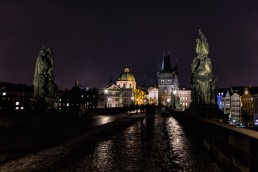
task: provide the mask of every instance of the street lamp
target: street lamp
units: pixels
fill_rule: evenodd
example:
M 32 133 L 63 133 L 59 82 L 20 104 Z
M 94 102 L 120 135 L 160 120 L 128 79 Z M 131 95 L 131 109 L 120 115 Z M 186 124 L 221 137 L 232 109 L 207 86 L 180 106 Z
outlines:
M 105 109 L 107 106 L 107 96 L 108 90 L 106 89 L 104 90 L 105 98 Z
M 134 97 L 132 95 L 131 99 L 132 101 L 132 106 L 134 103 Z
M 176 99 L 175 98 L 176 94 L 176 90 L 173 90 L 173 101 L 174 99 L 173 104 L 173 109 L 176 109 L 176 102 L 175 104 Z

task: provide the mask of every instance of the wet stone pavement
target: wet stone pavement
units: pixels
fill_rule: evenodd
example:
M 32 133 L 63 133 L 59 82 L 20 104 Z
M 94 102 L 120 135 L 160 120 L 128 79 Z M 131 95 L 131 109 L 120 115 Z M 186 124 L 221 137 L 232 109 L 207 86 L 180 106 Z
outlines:
M 140 171 L 206 171 L 223 171 L 211 159 L 207 152 L 191 138 L 190 134 L 172 117 L 162 117 L 158 115 L 154 118 L 135 123 L 134 125 L 119 133 L 99 142 L 94 149 L 87 153 L 79 159 L 65 167 L 64 171 Z
M 129 118 L 104 126 L 73 138 L 57 146 L 36 152 L 11 161 L 7 163 L 0 165 L 0 171 L 87 171 L 145 171 L 193 171 L 202 172 L 211 171 L 215 172 L 223 171 L 211 159 L 206 151 L 197 142 L 192 139 L 191 134 L 186 131 L 173 117 L 163 117 L 157 114 L 154 118 L 141 120 L 137 119 Z M 107 118 L 101 118 L 104 124 L 110 120 Z

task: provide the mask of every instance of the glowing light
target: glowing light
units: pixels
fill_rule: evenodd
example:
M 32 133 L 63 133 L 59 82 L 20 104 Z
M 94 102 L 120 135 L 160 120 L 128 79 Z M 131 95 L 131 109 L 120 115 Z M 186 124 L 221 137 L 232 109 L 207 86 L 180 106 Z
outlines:
M 108 123 L 112 121 L 111 117 L 105 116 L 104 116 L 100 118 L 99 121 L 100 125 L 102 125 Z
M 19 104 L 19 102 L 16 102 L 16 106 L 20 105 Z
M 17 110 L 20 108 L 18 107 L 14 108 Z
M 69 107 L 69 103 L 67 103 L 67 107 Z
M 19 108 L 22 110 L 25 108 L 23 107 Z
M 3 92 L 2 95 L 5 96 L 6 96 L 6 92 Z
M 105 88 L 104 93 L 107 94 L 108 92 L 107 88 L 106 90 Z

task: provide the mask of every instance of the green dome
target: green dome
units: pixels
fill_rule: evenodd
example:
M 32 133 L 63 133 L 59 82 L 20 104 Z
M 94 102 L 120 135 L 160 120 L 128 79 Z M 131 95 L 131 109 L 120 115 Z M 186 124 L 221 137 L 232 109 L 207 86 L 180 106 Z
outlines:
M 135 77 L 129 72 L 129 68 L 127 66 L 124 70 L 124 72 L 119 75 L 118 80 L 121 81 L 134 81 L 135 83 Z

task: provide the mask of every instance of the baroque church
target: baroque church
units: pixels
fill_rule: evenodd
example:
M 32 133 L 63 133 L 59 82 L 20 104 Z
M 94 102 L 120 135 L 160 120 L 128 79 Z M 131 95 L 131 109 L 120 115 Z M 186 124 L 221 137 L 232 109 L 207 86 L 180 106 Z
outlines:
M 175 97 L 176 92 L 179 90 L 179 81 L 177 65 L 176 63 L 173 63 L 171 67 L 170 55 L 164 53 L 164 55 L 161 67 L 158 69 L 157 76 L 158 97 L 158 101 L 160 105 L 167 106 L 171 106 L 173 102 L 173 93 Z
M 128 67 L 125 67 L 123 72 L 120 74 L 115 83 L 111 80 L 109 83 L 109 87 L 100 89 L 98 90 L 99 94 L 99 96 L 98 107 L 102 108 L 103 107 L 113 108 L 118 107 L 126 107 L 130 105 L 140 105 L 145 103 L 145 92 L 142 90 L 136 88 L 136 80 L 133 74 L 130 72 Z

